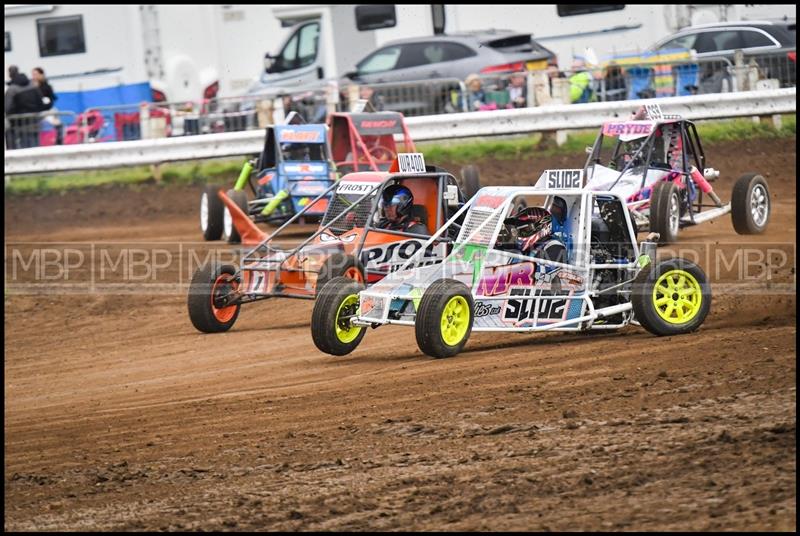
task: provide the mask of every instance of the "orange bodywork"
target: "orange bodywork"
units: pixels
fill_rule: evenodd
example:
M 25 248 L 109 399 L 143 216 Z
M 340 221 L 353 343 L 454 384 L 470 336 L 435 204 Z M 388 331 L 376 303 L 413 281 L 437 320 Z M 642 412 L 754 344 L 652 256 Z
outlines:
M 318 230 L 319 235 L 297 252 L 288 254 L 278 253 L 270 257 L 244 262 L 242 273 L 242 288 L 249 293 L 302 296 L 313 297 L 316 292 L 316 282 L 319 271 L 329 256 L 336 251 L 357 258 L 369 249 L 407 240 L 407 237 L 371 228 L 365 237 L 365 227 L 355 227 L 338 235 L 325 231 L 326 226 L 321 226 Z M 427 222 L 429 233 L 433 234 L 437 230 L 436 217 L 440 196 L 436 180 L 401 179 L 402 184 L 411 189 L 415 198 L 430 216 Z M 221 189 L 218 195 L 228 208 L 243 245 L 253 247 L 265 241 L 268 237 Z M 393 176 L 390 172 L 361 172 L 351 174 L 342 179 L 342 183 L 373 183 L 377 186 Z M 382 273 L 364 274 L 370 284 L 382 278 Z
M 325 232 L 323 226 L 317 231 L 321 233 L 299 251 L 282 257 L 266 257 L 267 261 L 255 260 L 246 262 L 242 271 L 242 287 L 246 292 L 284 294 L 313 297 L 316 291 L 316 282 L 319 270 L 331 253 L 338 252 L 357 257 L 359 253 L 374 247 L 408 240 L 402 236 L 371 228 L 364 240 L 365 228 L 356 227 L 337 236 Z M 265 241 L 269 237 L 221 190 L 217 193 L 228 209 L 243 245 L 253 247 Z M 415 199 L 419 199 L 428 214 L 435 215 L 440 198 L 436 181 L 409 179 L 402 182 L 411 189 Z M 385 172 L 361 172 L 348 175 L 342 182 L 380 184 L 394 174 Z M 369 283 L 382 279 L 383 274 L 365 274 Z M 433 234 L 436 230 L 435 217 L 428 220 L 429 233 Z

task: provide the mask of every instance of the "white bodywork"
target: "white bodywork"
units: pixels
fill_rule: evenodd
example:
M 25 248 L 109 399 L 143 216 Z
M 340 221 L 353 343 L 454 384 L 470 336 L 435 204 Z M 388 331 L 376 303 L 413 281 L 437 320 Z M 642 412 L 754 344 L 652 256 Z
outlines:
M 475 304 L 474 331 L 533 331 L 553 329 L 570 330 L 618 328 L 630 322 L 632 315 L 630 302 L 595 310 L 593 302 L 596 293 L 593 282 L 595 271 L 599 269 L 621 270 L 627 274 L 625 279 L 632 279 L 639 269 L 639 248 L 634 238 L 631 243 L 632 256 L 628 261 L 611 264 L 593 263 L 590 253 L 592 203 L 594 198 L 616 199 L 624 207 L 624 201 L 614 192 L 594 192 L 576 189 L 555 190 L 532 187 L 492 187 L 482 189 L 421 248 L 425 248 L 437 242 L 446 229 L 468 210 L 460 233 L 448 258 L 442 264 L 419 267 L 419 255 L 410 258 L 401 269 L 360 293 L 360 314 L 352 323 L 358 325 L 402 324 L 414 326 L 417 303 L 431 283 L 442 278 L 454 279 L 464 283 L 471 291 Z M 511 210 L 515 197 L 524 195 L 559 196 L 568 203 L 567 216 L 575 246 L 569 254 L 568 263 L 539 259 L 493 248 L 505 218 Z M 623 313 L 623 322 L 611 325 L 592 326 L 596 320 Z M 396 312 L 403 303 L 414 303 L 413 310 L 397 317 L 390 318 L 390 312 Z M 628 210 L 623 210 L 629 235 L 635 238 Z M 553 281 L 556 275 L 560 281 L 560 290 L 553 289 Z M 495 208 L 488 205 L 499 202 Z
M 635 194 L 644 188 L 651 186 L 665 177 L 670 172 L 665 170 L 652 168 L 648 170 L 645 184 L 642 185 L 643 172 L 641 168 L 634 168 L 627 170 L 621 177 L 618 170 L 614 170 L 596 163 L 588 169 L 591 171 L 591 176 L 587 177 L 586 188 L 593 191 L 607 191 L 612 189 L 624 199 L 628 199 Z

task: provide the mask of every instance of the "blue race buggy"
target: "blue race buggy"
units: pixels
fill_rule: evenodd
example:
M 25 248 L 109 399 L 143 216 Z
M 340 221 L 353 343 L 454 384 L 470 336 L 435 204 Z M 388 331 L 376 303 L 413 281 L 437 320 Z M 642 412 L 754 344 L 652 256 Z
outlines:
M 297 223 L 316 222 L 322 218 L 327 208 L 329 195 L 308 206 L 320 194 L 326 191 L 337 180 L 329 149 L 327 127 L 323 124 L 293 124 L 291 116 L 286 125 L 267 126 L 264 147 L 259 157 L 246 161 L 233 188 L 224 195 L 218 186 L 207 185 L 201 196 L 200 221 L 205 240 L 216 240 L 222 237 L 229 242 L 238 243 L 241 239 L 221 196 L 226 195 L 246 214 L 255 222 L 282 224 L 301 211 L 305 211 Z M 253 198 L 249 199 L 245 189 L 248 185 Z

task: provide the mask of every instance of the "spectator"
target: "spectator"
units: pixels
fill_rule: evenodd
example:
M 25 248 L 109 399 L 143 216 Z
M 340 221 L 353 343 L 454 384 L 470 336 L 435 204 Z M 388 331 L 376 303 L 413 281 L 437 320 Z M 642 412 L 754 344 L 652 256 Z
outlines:
M 560 71 L 557 64 L 549 64 L 546 69 L 546 73 L 551 81 L 556 78 L 566 78 L 565 72 Z
M 573 74 L 569 77 L 570 85 L 570 99 L 571 103 L 585 103 L 596 100 L 592 87 L 592 74 L 588 71 L 587 60 L 582 56 L 576 56 L 573 61 L 572 68 Z
M 566 76 L 564 72 L 560 71 L 557 64 L 549 64 L 545 70 L 549 83 L 546 95 L 542 96 L 542 102 L 569 102 L 569 93 L 568 88 L 562 88 L 561 85 L 556 83 L 557 78 L 558 79 L 566 81 Z
M 32 71 L 32 82 L 41 90 L 43 97 L 43 105 L 45 110 L 52 110 L 56 113 L 45 118 L 45 120 L 53 126 L 56 131 L 56 144 L 61 145 L 63 141 L 63 126 L 57 114 L 58 110 L 54 108 L 55 101 L 57 100 L 57 96 L 45 76 L 44 70 L 40 67 L 35 67 Z
M 527 104 L 527 87 L 525 75 L 524 73 L 512 73 L 509 78 L 509 83 L 508 92 L 510 101 L 508 107 L 519 108 L 525 107 Z
M 18 114 L 31 114 L 40 112 L 44 110 L 43 96 L 39 88 L 35 85 L 31 84 L 27 76 L 20 72 L 16 66 L 10 66 L 8 70 L 10 79 L 9 86 L 5 94 L 5 113 L 8 123 L 6 137 L 8 148 L 25 148 L 38 146 L 39 128 L 39 119 L 34 117 L 15 118 L 7 116 Z
M 481 109 L 481 106 L 486 106 L 486 98 L 479 75 L 475 74 L 471 74 L 466 78 L 465 82 L 468 92 L 467 102 L 469 111 L 476 111 Z
M 605 101 L 614 101 L 625 100 L 627 97 L 627 84 L 624 75 L 620 66 L 612 63 L 613 64 L 608 65 L 605 71 L 604 81 L 605 85 Z
M 292 98 L 297 109 L 303 109 L 302 115 L 305 121 L 315 124 L 324 123 L 327 115 L 327 110 L 324 99 L 315 94 L 313 91 L 308 91 L 300 95 Z
M 359 95 L 360 99 L 366 100 L 367 104 L 364 111 L 380 112 L 385 110 L 385 105 L 382 96 L 369 86 L 363 85 L 359 89 Z
M 32 70 L 32 81 L 41 91 L 43 98 L 43 104 L 44 110 L 48 110 L 52 109 L 57 98 L 51 86 L 45 76 L 43 69 L 41 67 L 37 67 Z

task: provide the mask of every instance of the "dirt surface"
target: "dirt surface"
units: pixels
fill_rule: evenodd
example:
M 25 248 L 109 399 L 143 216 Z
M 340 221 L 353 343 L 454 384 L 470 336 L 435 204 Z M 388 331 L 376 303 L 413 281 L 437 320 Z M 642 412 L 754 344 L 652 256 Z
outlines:
M 714 301 L 707 321 L 695 334 L 658 338 L 635 326 L 604 334 L 473 334 L 464 352 L 448 360 L 432 360 L 418 351 L 411 328 L 386 327 L 370 332 L 352 355 L 336 359 L 316 351 L 309 334 L 310 301 L 266 301 L 244 307 L 233 331 L 202 336 L 188 322 L 185 293 L 146 286 L 148 292 L 17 294 L 7 291 L 5 302 L 5 530 L 796 530 L 796 301 L 794 285 L 796 234 L 796 156 L 794 140 L 730 142 L 706 148 L 710 164 L 723 170 L 715 189 L 727 200 L 733 180 L 746 171 L 760 171 L 769 181 L 774 212 L 768 231 L 755 238 L 735 235 L 728 217 L 682 232 L 678 250 L 696 256 L 713 281 Z M 5 198 L 6 281 L 9 285 L 9 248 L 30 254 L 39 242 L 68 242 L 76 251 L 119 250 L 127 243 L 155 243 L 178 258 L 199 236 L 196 211 L 199 187 L 143 187 L 137 190 L 113 188 L 57 196 Z M 581 167 L 582 157 L 480 162 L 483 184 L 529 184 L 546 167 Z M 728 261 L 744 246 L 756 250 L 754 260 L 718 268 L 720 256 Z M 185 265 L 168 266 L 158 281 L 185 283 Z M 28 271 L 11 282 L 33 282 Z M 770 269 L 770 280 L 753 273 Z M 76 267 L 78 283 L 88 275 Z M 107 282 L 120 283 L 115 271 Z

